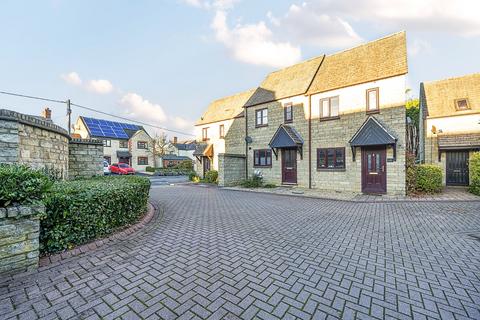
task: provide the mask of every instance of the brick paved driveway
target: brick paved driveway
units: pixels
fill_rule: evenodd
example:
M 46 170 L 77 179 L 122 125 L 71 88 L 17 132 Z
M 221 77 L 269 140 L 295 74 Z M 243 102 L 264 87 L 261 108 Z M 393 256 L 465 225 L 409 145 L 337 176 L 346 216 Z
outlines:
M 187 186 L 167 187 L 152 190 L 152 197 L 165 204 L 165 216 L 130 238 L 92 252 L 65 260 L 32 274 L 0 281 L 0 318 L 106 318 L 149 318 L 153 319 L 234 318 L 356 318 L 480 319 L 480 242 L 468 234 L 480 231 L 480 202 L 456 203 L 354 203 L 297 198 Z

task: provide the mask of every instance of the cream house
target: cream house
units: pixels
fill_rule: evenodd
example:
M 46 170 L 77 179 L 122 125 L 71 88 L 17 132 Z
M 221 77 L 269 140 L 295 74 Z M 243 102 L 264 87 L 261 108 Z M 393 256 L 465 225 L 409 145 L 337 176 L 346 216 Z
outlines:
M 153 156 L 150 149 L 151 138 L 142 126 L 131 124 L 117 122 L 106 120 L 80 116 L 77 120 L 74 126 L 74 134 L 78 135 L 82 138 L 93 138 L 103 140 L 104 148 L 104 159 L 110 163 L 126 163 L 130 165 L 137 171 L 145 171 L 147 166 L 153 166 Z
M 444 185 L 469 185 L 469 175 L 468 164 L 471 153 L 480 150 L 480 72 L 476 74 L 436 81 L 421 83 L 420 88 L 420 159 L 423 163 L 437 164 L 442 168 Z

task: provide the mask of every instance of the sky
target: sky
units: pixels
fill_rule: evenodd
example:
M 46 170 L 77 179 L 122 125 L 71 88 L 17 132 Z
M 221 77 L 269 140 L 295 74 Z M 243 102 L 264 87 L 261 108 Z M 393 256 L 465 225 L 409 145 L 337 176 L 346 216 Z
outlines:
M 320 55 L 332 53 L 403 30 L 407 31 L 409 72 L 407 86 L 412 89 L 410 96 L 416 97 L 420 82 L 480 72 L 480 0 L 310 0 L 306 1 L 284 0 L 213 0 L 89 1 L 47 0 L 43 1 L 3 0 L 0 12 L 0 90 L 61 100 L 71 99 L 73 103 L 181 132 L 165 132 L 171 137 L 187 138 L 194 132 L 193 125 L 212 100 L 257 87 L 268 72 Z M 53 110 L 52 118 L 58 124 L 66 128 L 66 105 L 0 95 L 0 108 L 37 115 L 47 106 Z M 73 122 L 80 115 L 115 120 L 109 117 L 73 107 Z M 146 127 L 152 135 L 163 130 Z

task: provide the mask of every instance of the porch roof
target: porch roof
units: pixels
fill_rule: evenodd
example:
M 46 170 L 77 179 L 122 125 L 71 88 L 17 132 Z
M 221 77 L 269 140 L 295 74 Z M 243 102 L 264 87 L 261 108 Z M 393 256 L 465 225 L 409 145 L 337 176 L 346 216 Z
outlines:
M 130 158 L 132 156 L 130 152 L 128 151 L 117 151 L 116 154 L 117 152 L 117 157 L 120 158 Z
M 303 139 L 296 129 L 288 125 L 283 124 L 279 126 L 279 127 L 273 136 L 269 144 L 270 148 L 279 148 L 300 147 L 303 145 L 304 141 Z
M 213 145 L 211 144 L 198 144 L 193 154 L 194 156 L 199 157 L 204 156 L 208 157 L 212 157 L 213 155 Z
M 480 133 L 470 133 L 468 134 L 442 135 L 438 135 L 438 147 L 440 150 L 471 149 L 475 149 L 480 148 Z
M 386 129 L 374 116 L 369 117 L 355 134 L 349 142 L 352 147 L 364 146 L 383 145 L 391 145 L 396 143 L 397 138 Z

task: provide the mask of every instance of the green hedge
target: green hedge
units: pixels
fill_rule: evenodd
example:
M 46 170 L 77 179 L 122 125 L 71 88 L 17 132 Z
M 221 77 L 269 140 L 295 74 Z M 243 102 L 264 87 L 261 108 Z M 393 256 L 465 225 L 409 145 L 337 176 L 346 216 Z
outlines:
M 469 191 L 472 193 L 480 196 L 480 152 L 475 152 L 470 159 L 469 163 L 470 177 L 470 184 Z
M 425 164 L 415 166 L 415 188 L 417 192 L 432 193 L 436 193 L 441 192 L 443 188 L 442 183 L 442 171 L 440 167 L 433 165 Z
M 142 214 L 146 212 L 150 186 L 150 182 L 147 178 L 135 176 L 121 177 L 116 176 L 112 177 L 99 177 L 83 180 L 57 182 L 46 196 L 44 203 L 46 207 L 46 217 L 41 219 L 40 242 L 40 248 L 43 253 L 58 252 L 100 237 L 107 235 L 120 227 L 136 222 Z
M 40 170 L 34 170 L 24 165 L 18 165 L 0 164 L 0 207 L 5 207 L 11 204 L 29 204 L 41 200 L 46 192 L 52 186 L 52 181 Z
M 218 183 L 218 171 L 214 170 L 211 170 L 207 172 L 206 171 L 204 181 L 207 183 Z

